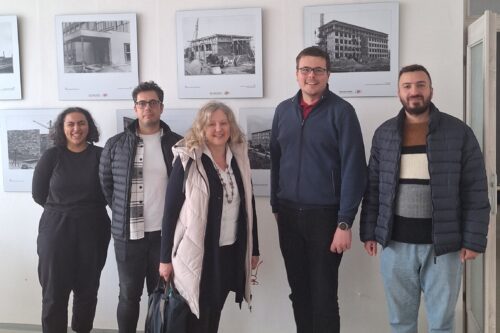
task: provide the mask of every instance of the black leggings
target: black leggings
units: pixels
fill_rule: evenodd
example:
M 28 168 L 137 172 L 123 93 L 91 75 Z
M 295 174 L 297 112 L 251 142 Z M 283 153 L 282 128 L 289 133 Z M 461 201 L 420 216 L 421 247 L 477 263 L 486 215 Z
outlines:
M 73 291 L 73 313 L 71 327 L 76 332 L 88 332 L 92 329 L 95 313 L 100 276 L 106 260 L 108 246 L 110 239 L 110 222 L 106 210 L 102 208 L 82 209 L 67 211 L 62 211 L 46 208 L 43 213 L 39 225 L 39 232 L 37 242 L 37 250 L 39 257 L 38 272 L 42 290 L 42 325 L 44 333 L 66 333 L 68 322 L 68 303 L 70 292 Z
M 237 259 L 236 261 L 237 251 L 237 243 L 231 245 L 219 247 L 219 258 L 221 271 L 219 276 L 221 276 L 219 302 L 223 305 L 230 291 L 235 289 L 236 271 Z M 200 306 L 200 318 L 198 319 L 195 315 L 191 313 L 188 318 L 188 326 L 187 333 L 217 333 L 221 315 L 221 309 L 215 306 Z

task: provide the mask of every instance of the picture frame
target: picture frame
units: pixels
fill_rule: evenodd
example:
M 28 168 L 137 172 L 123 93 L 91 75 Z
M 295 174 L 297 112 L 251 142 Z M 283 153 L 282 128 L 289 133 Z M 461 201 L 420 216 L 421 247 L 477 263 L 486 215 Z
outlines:
M 328 52 L 331 60 L 329 86 L 333 92 L 342 97 L 397 96 L 397 86 L 399 55 L 399 5 L 396 1 L 375 3 L 343 4 L 304 7 L 304 46 L 317 46 Z
M 15 100 L 22 99 L 20 66 L 19 43 L 17 16 L 0 16 L 0 100 Z
M 60 15 L 55 17 L 56 31 L 57 57 L 59 100 L 121 100 L 130 99 L 132 90 L 138 85 L 138 66 L 136 14 L 132 13 L 120 14 L 66 15 Z
M 242 8 L 240 9 L 201 10 L 178 11 L 176 14 L 177 36 L 177 64 L 178 98 L 258 98 L 263 97 L 262 68 L 262 8 Z
M 161 116 L 161 120 L 165 122 L 170 128 L 174 132 L 180 135 L 185 136 L 188 130 L 192 125 L 194 119 L 198 110 L 194 108 L 165 108 Z M 137 118 L 134 109 L 118 109 L 116 112 L 117 129 L 117 133 L 123 132 L 124 128 Z
M 238 113 L 239 125 L 246 137 L 248 143 L 249 157 L 252 173 L 252 179 L 254 194 L 256 196 L 270 196 L 270 139 L 272 123 L 274 115 L 275 108 L 269 107 L 263 107 L 253 108 L 240 108 Z
M 0 137 L 3 177 L 3 185 L 4 191 L 23 192 L 31 192 L 33 172 L 36 164 L 45 150 L 54 145 L 49 137 L 49 133 L 53 126 L 55 119 L 62 109 L 53 109 L 23 109 L 1 110 L 0 115 Z

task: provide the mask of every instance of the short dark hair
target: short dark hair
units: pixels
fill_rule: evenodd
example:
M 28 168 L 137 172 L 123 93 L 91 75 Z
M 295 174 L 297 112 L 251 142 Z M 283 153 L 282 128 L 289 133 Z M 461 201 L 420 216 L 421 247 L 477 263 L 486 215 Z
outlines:
M 164 97 L 164 93 L 162 89 L 153 81 L 145 81 L 147 82 L 142 82 L 133 90 L 132 95 L 134 102 L 137 102 L 137 96 L 140 92 L 149 91 L 155 91 L 161 103 L 162 102 L 163 104 Z
M 330 68 L 331 64 L 329 54 L 321 48 L 316 46 L 312 46 L 304 49 L 297 55 L 296 60 L 296 69 L 298 70 L 299 63 L 301 58 L 305 56 L 309 56 L 318 57 L 325 59 L 326 63 L 326 67 L 327 71 L 330 71 Z
M 67 146 L 67 140 L 64 131 L 64 121 L 67 114 L 74 113 L 80 113 L 84 115 L 86 119 L 88 124 L 89 130 L 87 137 L 85 141 L 90 143 L 99 142 L 99 132 L 97 128 L 96 124 L 90 112 L 80 107 L 69 107 L 61 112 L 57 117 L 51 131 L 50 136 L 56 146 Z
M 403 73 L 413 72 L 420 71 L 424 72 L 428 77 L 430 82 L 430 86 L 432 87 L 432 80 L 430 75 L 428 71 L 424 66 L 417 64 L 414 64 L 403 67 L 400 71 L 399 71 L 398 82 Z

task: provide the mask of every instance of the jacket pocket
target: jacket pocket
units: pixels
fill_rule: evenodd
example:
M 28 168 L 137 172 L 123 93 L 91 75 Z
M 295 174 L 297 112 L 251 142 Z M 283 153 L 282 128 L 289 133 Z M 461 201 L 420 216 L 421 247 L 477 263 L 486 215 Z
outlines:
M 174 237 L 174 243 L 172 251 L 172 257 L 175 257 L 183 240 L 186 229 L 186 226 L 181 223 L 178 223 L 177 226 L 175 233 L 176 234 Z M 176 243 L 175 239 L 179 239 L 178 240 Z M 179 233 L 178 237 L 177 234 L 177 233 Z

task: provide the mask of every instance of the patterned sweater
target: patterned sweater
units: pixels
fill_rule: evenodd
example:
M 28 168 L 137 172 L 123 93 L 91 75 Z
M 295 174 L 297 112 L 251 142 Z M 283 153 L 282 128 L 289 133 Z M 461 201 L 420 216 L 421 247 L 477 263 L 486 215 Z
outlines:
M 409 123 L 406 121 L 404 125 L 402 147 L 401 152 L 399 182 L 395 204 L 395 212 L 392 239 L 400 242 L 418 244 L 432 244 L 432 212 L 430 180 L 426 147 L 426 138 L 428 131 L 428 122 L 418 123 Z

